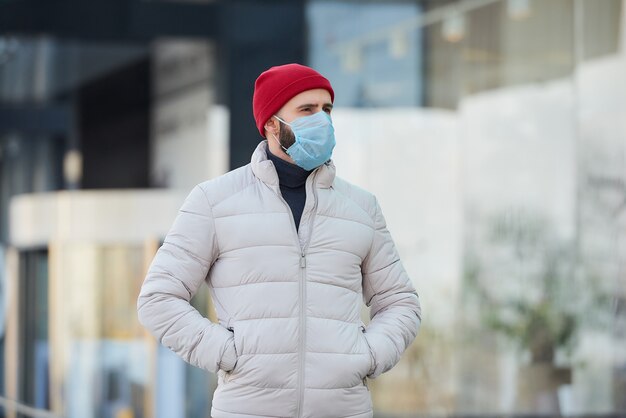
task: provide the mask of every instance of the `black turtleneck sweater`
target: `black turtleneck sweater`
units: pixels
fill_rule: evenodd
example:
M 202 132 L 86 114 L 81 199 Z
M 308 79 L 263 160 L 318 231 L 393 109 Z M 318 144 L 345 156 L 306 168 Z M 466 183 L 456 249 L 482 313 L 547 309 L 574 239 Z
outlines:
M 292 212 L 296 228 L 298 230 L 300 221 L 305 204 L 306 196 L 305 184 L 307 178 L 311 172 L 304 169 L 294 164 L 288 162 L 274 155 L 267 149 L 267 158 L 272 161 L 276 170 L 279 180 L 280 191 L 283 197 L 288 204 Z

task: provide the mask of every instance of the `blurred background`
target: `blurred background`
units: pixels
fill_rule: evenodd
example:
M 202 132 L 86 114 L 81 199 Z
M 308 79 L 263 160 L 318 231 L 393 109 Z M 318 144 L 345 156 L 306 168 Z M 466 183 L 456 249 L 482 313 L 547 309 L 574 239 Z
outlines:
M 187 364 L 159 344 L 138 325 L 135 302 L 147 267 L 193 185 L 247 163 L 260 138 L 251 113 L 254 79 L 268 67 L 293 61 L 310 65 L 329 78 L 335 90 L 336 164 L 339 175 L 377 194 L 406 268 L 420 295 L 424 316 L 419 336 L 392 371 L 369 382 L 377 417 L 544 416 L 626 416 L 626 0 L 415 0 L 411 1 L 235 0 L 226 1 L 104 0 L 0 0 L 0 356 L 0 416 L 90 418 L 208 418 L 217 377 Z M 192 301 L 208 318 L 217 319 L 205 288 Z

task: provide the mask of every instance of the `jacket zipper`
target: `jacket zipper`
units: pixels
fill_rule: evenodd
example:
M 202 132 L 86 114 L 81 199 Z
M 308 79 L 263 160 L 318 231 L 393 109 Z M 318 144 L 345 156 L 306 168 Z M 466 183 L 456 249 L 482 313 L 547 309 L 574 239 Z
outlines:
M 279 190 L 277 194 L 286 206 L 292 222 L 293 230 L 295 234 L 297 243 L 300 250 L 300 269 L 301 273 L 300 282 L 300 325 L 299 348 L 299 379 L 298 386 L 299 396 L 296 417 L 301 417 L 304 394 L 305 346 L 306 348 L 306 255 L 306 251 L 310 242 L 313 229 L 313 223 L 317 209 L 317 200 L 316 181 L 317 170 L 313 175 L 311 182 L 312 186 L 314 203 L 309 222 L 309 232 L 306 243 L 303 246 L 300 242 L 300 239 L 291 208 L 282 196 Z

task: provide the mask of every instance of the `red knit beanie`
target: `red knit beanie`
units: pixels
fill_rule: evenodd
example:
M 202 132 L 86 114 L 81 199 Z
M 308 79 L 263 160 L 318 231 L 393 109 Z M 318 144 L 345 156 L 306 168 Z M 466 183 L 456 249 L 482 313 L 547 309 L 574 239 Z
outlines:
M 259 133 L 264 137 L 264 125 L 285 103 L 298 94 L 304 91 L 319 88 L 326 89 L 330 94 L 331 98 L 331 102 L 334 101 L 334 92 L 329 81 L 318 72 L 309 67 L 298 64 L 288 64 L 272 67 L 261 74 L 256 80 L 253 98 L 253 113 Z

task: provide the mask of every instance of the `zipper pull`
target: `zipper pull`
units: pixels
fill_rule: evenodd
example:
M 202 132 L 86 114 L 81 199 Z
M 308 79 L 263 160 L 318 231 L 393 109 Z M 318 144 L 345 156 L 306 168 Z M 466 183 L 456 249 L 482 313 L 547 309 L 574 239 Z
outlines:
M 301 268 L 305 268 L 306 266 L 306 258 L 304 253 L 302 253 L 301 256 L 300 262 L 300 266 Z

